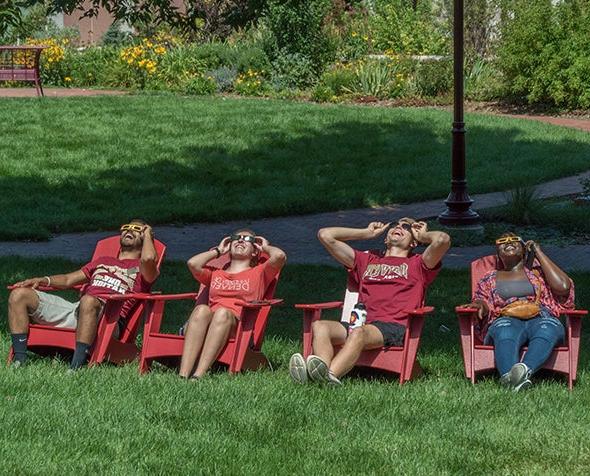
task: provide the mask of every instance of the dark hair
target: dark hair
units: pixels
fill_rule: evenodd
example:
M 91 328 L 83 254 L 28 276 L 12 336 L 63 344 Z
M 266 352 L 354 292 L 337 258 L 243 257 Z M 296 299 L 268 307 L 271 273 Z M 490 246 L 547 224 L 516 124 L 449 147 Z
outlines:
M 148 225 L 148 224 L 145 220 L 137 218 L 133 218 L 135 219 L 131 219 L 128 223 L 137 223 L 143 225 Z
M 250 234 L 255 237 L 256 237 L 256 233 L 252 230 L 247 228 L 239 228 L 232 232 L 232 236 L 234 234 L 239 234 L 243 232 L 249 233 Z

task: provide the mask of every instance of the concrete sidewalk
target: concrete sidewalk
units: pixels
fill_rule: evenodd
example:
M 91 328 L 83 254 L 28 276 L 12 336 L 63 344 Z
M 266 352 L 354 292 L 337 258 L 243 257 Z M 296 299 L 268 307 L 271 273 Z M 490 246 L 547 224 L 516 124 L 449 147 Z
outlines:
M 444 198 L 426 202 L 375 208 L 359 209 L 306 215 L 221 223 L 198 223 L 179 227 L 169 226 L 156 226 L 154 230 L 157 237 L 168 245 L 167 258 L 174 260 L 186 260 L 196 253 L 216 245 L 219 241 L 237 228 L 246 226 L 277 243 L 286 251 L 290 263 L 321 264 L 336 264 L 317 240 L 316 235 L 318 229 L 324 226 L 339 226 L 362 227 L 373 221 L 389 222 L 407 216 L 425 219 L 435 217 L 445 209 Z M 113 234 L 113 232 L 77 233 L 59 235 L 47 242 L 0 242 L 0 256 L 18 255 L 32 257 L 62 257 L 78 261 L 87 260 L 91 255 L 97 240 Z M 549 256 L 565 269 L 590 271 L 590 246 L 578 245 L 565 248 L 554 246 L 543 246 Z M 543 183 L 539 188 L 541 197 L 561 196 L 581 192 L 580 178 L 590 178 L 590 171 L 580 175 Z M 473 259 L 494 252 L 492 245 L 472 247 L 453 248 L 445 259 L 445 266 L 454 268 L 467 266 Z M 475 210 L 501 205 L 506 202 L 505 192 L 472 195 Z M 372 242 L 355 242 L 359 248 L 379 248 L 382 244 L 379 239 Z

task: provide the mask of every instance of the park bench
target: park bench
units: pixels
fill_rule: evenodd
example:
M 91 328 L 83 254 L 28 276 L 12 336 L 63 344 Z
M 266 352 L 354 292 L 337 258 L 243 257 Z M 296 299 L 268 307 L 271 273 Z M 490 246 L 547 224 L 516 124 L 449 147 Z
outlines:
M 0 81 L 23 81 L 34 82 L 37 91 L 37 95 L 44 96 L 43 92 L 39 69 L 40 55 L 45 46 L 24 46 L 0 46 Z

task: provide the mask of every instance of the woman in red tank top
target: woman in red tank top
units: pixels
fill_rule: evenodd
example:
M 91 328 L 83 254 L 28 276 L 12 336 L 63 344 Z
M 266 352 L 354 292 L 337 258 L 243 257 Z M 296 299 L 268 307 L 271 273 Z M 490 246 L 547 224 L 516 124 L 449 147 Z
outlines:
M 247 229 L 241 229 L 222 239 L 218 246 L 192 257 L 188 262 L 189 269 L 197 281 L 208 287 L 208 304 L 196 304 L 185 327 L 185 338 L 180 368 L 180 376 L 186 378 L 199 378 L 207 373 L 227 342 L 231 333 L 236 327 L 242 311 L 239 301 L 249 301 L 261 299 L 267 287 L 283 266 L 286 260 L 286 255 L 282 250 L 269 244 L 268 240 Z M 221 269 L 212 269 L 206 264 L 228 253 L 230 257 L 229 263 Z M 268 254 L 268 260 L 261 264 L 257 263 L 260 252 Z

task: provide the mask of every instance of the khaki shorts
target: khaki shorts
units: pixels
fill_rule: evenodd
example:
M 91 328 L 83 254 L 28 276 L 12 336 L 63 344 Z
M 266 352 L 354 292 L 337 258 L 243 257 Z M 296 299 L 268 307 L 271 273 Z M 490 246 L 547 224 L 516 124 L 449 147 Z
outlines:
M 39 300 L 39 305 L 35 311 L 29 315 L 32 321 L 39 324 L 53 326 L 63 328 L 77 328 L 79 302 L 72 303 L 58 296 L 40 291 L 36 290 Z

